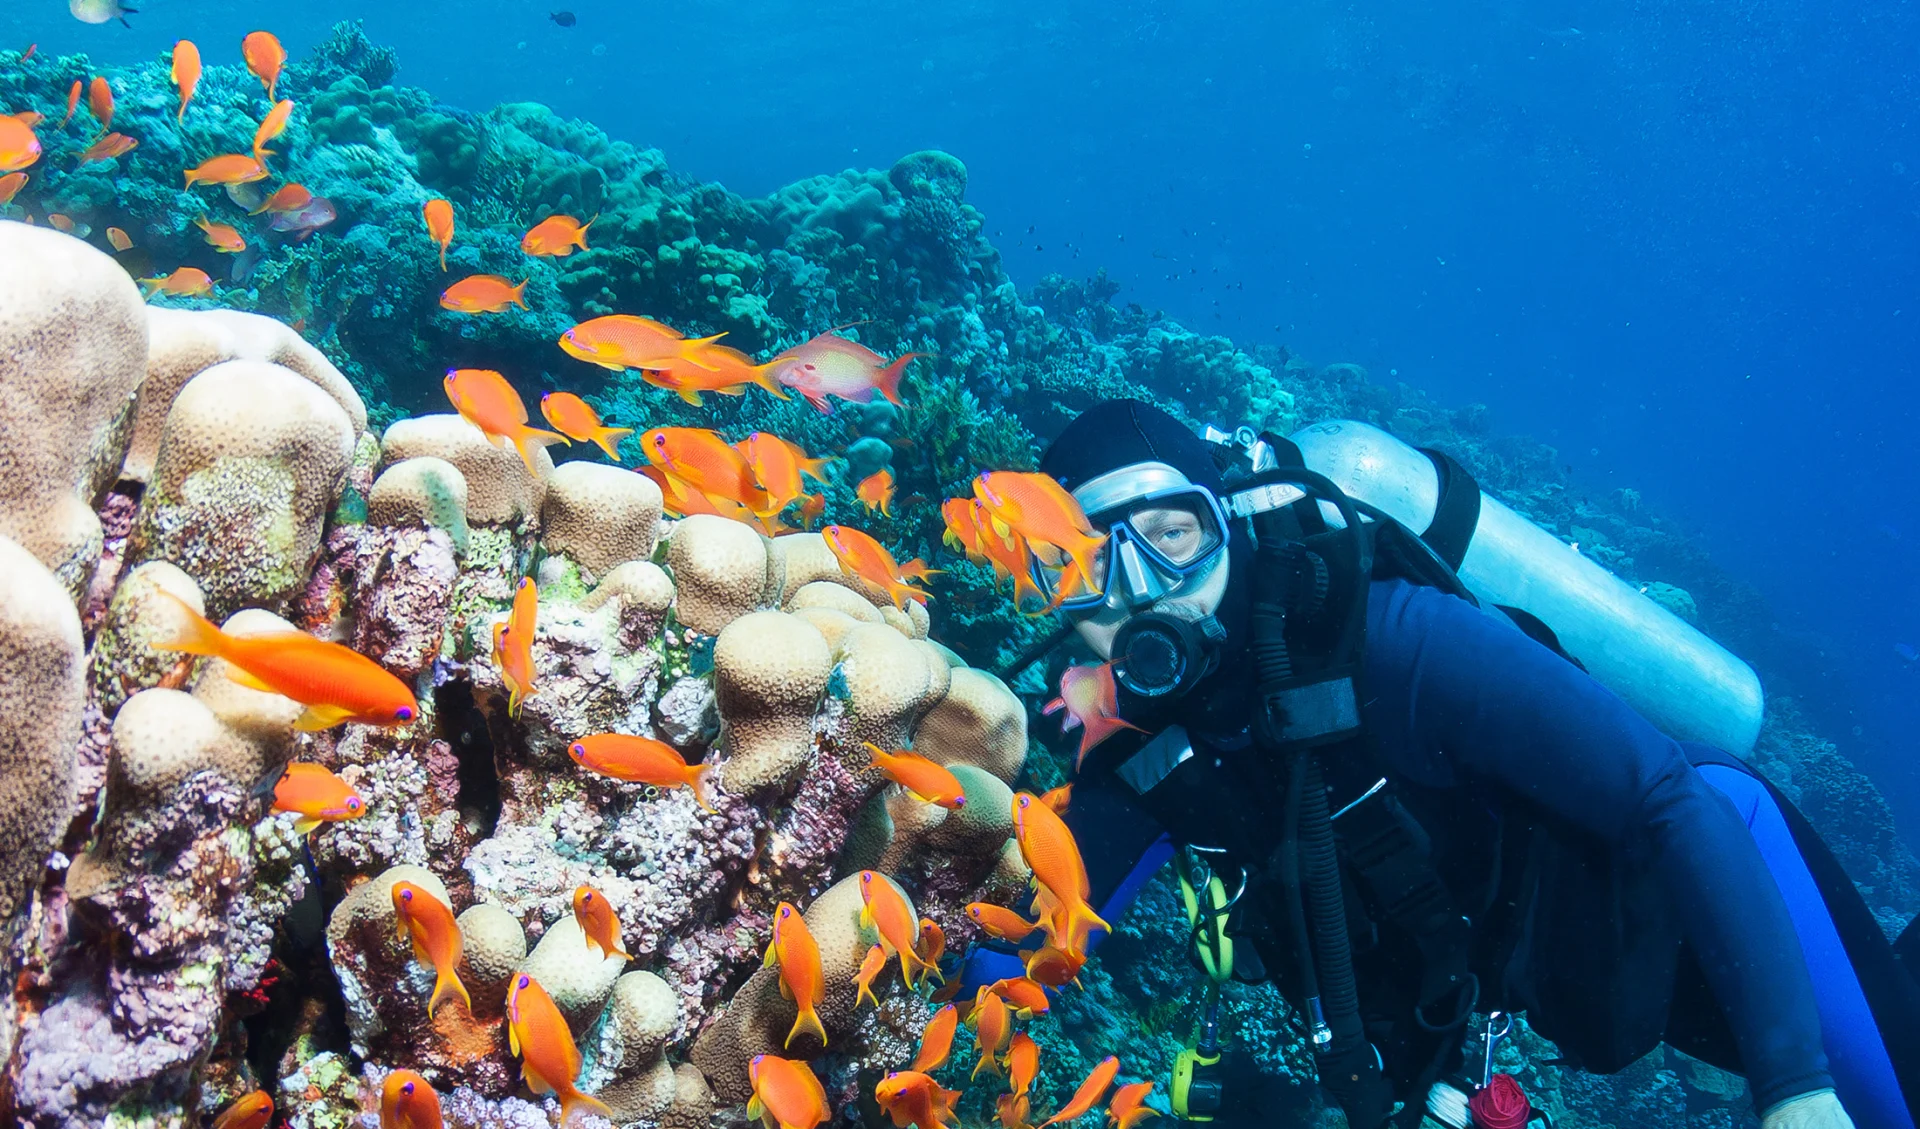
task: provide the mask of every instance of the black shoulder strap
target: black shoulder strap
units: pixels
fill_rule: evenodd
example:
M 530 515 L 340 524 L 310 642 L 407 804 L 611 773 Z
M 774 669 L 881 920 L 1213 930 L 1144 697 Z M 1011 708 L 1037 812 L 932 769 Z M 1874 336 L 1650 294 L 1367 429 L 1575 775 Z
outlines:
M 1481 492 L 1471 473 L 1443 451 L 1421 447 L 1421 452 L 1433 463 L 1438 477 L 1438 496 L 1434 519 L 1420 536 L 1449 567 L 1458 571 L 1477 526 L 1481 505 Z

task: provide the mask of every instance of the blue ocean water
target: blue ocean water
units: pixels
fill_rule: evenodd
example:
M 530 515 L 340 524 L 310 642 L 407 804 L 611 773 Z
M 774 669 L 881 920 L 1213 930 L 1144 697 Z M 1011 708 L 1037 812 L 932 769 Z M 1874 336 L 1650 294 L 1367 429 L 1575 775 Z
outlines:
M 1778 617 L 1769 665 L 1892 800 L 1910 839 L 1920 827 L 1920 775 L 1912 759 L 1920 713 L 1920 478 L 1913 469 L 1920 286 L 1914 67 L 1920 20 L 1909 3 L 1502 3 L 1268 6 L 1151 0 L 905 5 L 757 0 L 649 5 L 603 0 L 252 4 L 151 0 L 128 27 L 79 25 L 59 0 L 14 0 L 0 11 L 0 42 L 122 63 L 156 57 L 184 34 L 211 46 L 268 25 L 300 56 L 339 18 L 363 18 L 372 39 L 399 47 L 402 80 L 457 106 L 533 99 L 665 152 L 678 170 L 755 194 L 824 170 L 886 164 L 911 149 L 943 147 L 969 164 L 970 188 L 1018 283 L 1105 267 L 1129 300 L 1245 342 L 1279 341 L 1314 361 L 1350 360 L 1454 402 L 1485 401 L 1497 427 L 1553 442 L 1585 491 L 1630 487 L 1698 533 L 1731 572 L 1762 590 Z M 571 28 L 547 18 L 563 4 L 578 17 Z

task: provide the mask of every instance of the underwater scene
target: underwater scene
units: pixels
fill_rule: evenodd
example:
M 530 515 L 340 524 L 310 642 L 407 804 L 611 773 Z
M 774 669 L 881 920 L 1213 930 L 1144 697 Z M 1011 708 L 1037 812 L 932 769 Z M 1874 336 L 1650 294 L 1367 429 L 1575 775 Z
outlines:
M 1913 508 L 1915 209 L 1904 155 L 1913 13 L 1875 5 L 1842 30 L 1793 9 L 1469 10 L 1453 16 L 1124 0 L 1109 5 L 533 6 L 10 0 L 0 18 L 0 702 L 0 1124 L 50 1129 L 989 1129 L 1332 1129 L 1915 1129 L 1920 1109 L 1920 777 L 1910 761 L 1920 627 Z M 1619 112 L 1571 128 L 1574 95 Z

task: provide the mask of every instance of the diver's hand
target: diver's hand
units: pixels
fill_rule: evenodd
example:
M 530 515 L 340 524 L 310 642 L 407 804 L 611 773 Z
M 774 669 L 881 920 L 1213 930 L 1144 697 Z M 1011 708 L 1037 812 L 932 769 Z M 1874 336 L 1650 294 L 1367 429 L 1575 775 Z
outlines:
M 1797 1096 L 1777 1104 L 1762 1116 L 1762 1129 L 1854 1129 L 1854 1125 L 1832 1089 L 1821 1089 Z

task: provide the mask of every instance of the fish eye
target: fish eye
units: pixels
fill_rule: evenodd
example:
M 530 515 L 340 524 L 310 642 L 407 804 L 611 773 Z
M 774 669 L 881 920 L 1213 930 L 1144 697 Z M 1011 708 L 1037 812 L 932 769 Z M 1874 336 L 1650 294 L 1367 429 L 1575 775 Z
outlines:
M 957 809 L 966 806 L 966 796 L 962 795 L 955 798 L 955 808 Z
M 356 796 L 347 798 L 346 805 L 349 811 L 358 811 L 362 805 L 362 800 Z
M 570 746 L 570 752 L 577 757 L 583 757 L 586 753 L 585 746 L 581 743 L 576 742 Z
M 594 897 L 593 892 L 589 891 L 583 894 L 582 897 L 583 904 L 591 904 Z
M 410 1080 L 402 1084 L 401 1091 L 405 1094 L 411 1096 L 415 1091 L 415 1083 Z
M 414 711 L 412 707 L 408 707 L 402 706 L 396 712 L 396 718 L 400 721 L 411 721 L 414 716 Z
M 523 990 L 531 984 L 530 976 L 523 974 L 517 979 L 516 988 Z
M 410 889 L 403 889 L 400 895 L 403 902 L 410 902 L 414 896 Z

